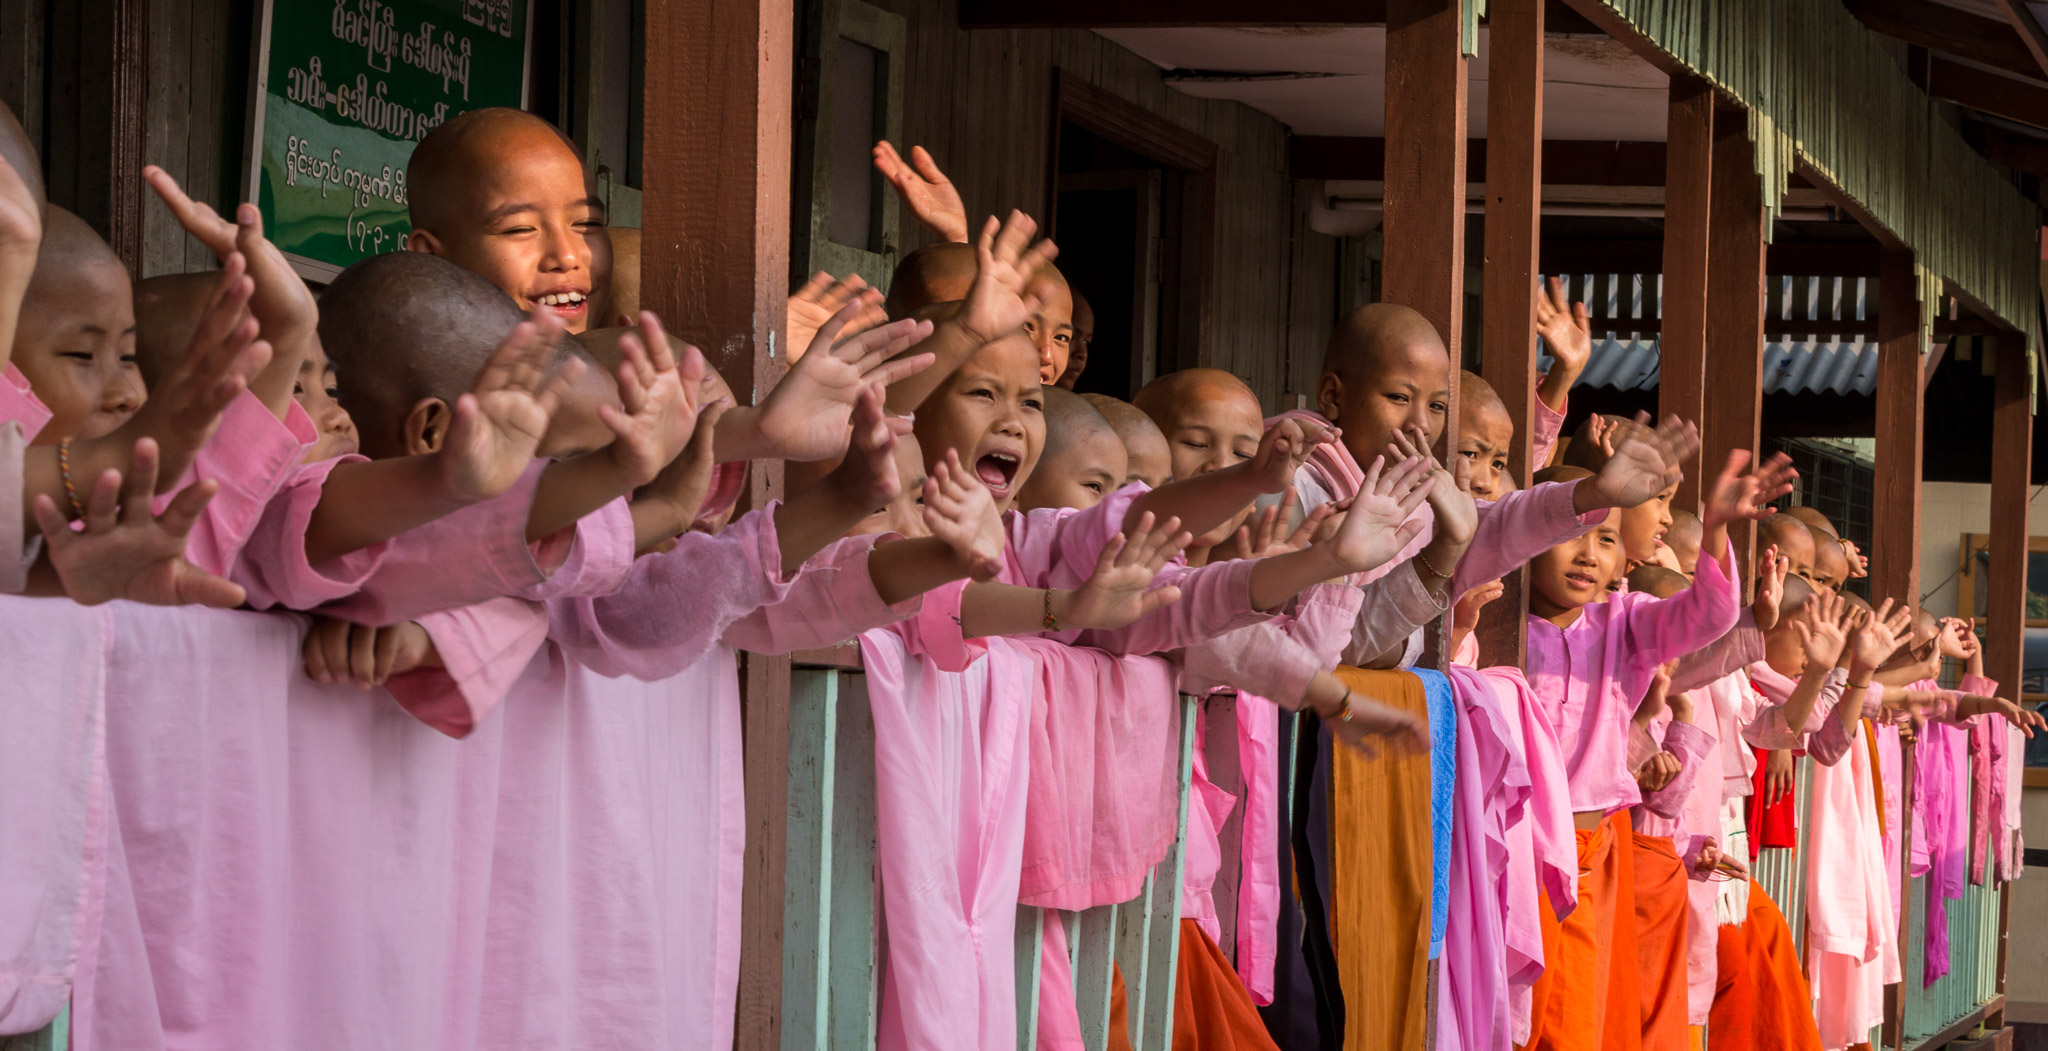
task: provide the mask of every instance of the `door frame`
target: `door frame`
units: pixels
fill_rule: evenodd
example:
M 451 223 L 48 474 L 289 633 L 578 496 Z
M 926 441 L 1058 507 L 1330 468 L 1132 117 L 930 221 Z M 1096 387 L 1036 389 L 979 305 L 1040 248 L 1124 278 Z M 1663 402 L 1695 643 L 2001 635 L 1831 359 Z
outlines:
M 1176 309 L 1158 320 L 1155 344 L 1159 373 L 1211 364 L 1213 343 L 1210 321 L 1212 313 L 1216 211 L 1216 172 L 1220 150 L 1216 143 L 1062 69 L 1055 69 L 1045 212 L 1048 230 L 1057 238 L 1057 204 L 1060 185 L 1060 127 L 1068 122 L 1177 172 L 1179 187 L 1164 187 L 1158 273 L 1162 296 L 1171 288 Z

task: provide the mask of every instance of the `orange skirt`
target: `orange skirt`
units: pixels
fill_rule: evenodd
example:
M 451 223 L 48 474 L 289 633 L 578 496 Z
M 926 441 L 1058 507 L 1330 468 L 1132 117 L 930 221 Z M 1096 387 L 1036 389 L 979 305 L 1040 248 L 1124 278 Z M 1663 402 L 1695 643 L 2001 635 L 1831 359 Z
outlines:
M 1625 906 L 1628 921 L 1620 925 L 1625 935 L 1633 932 L 1633 904 L 1629 886 L 1631 833 L 1626 812 L 1613 814 L 1592 830 L 1578 830 L 1578 905 L 1562 922 L 1556 920 L 1546 899 L 1541 907 L 1547 967 L 1532 990 L 1531 1034 L 1525 1048 L 1583 1051 L 1603 1046 L 1603 1030 L 1608 1029 L 1610 988 L 1617 954 L 1628 963 L 1625 1002 L 1637 1022 L 1632 1030 L 1640 1040 L 1640 1011 L 1633 975 L 1636 962 L 1633 937 L 1627 938 L 1625 953 L 1616 947 L 1617 917 Z
M 1278 1051 L 1245 985 L 1228 959 L 1194 919 L 1182 919 L 1171 1047 L 1176 1051 Z
M 1640 1040 L 1643 1051 L 1688 1051 L 1686 938 L 1689 902 L 1686 871 L 1669 837 L 1634 835 L 1633 882 L 1640 1009 Z

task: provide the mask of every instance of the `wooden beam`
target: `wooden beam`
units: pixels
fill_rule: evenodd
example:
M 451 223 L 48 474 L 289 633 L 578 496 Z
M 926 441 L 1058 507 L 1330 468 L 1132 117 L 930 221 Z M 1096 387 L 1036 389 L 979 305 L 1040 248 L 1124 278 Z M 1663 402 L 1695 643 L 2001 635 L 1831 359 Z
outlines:
M 1947 354 L 1952 340 L 1936 338 L 1926 357 L 1921 368 L 1921 383 L 1923 392 L 1932 379 Z
M 1919 0 L 1849 0 L 1847 7 L 1870 30 L 1908 44 L 1951 55 L 2024 76 L 2042 76 L 2042 70 L 2025 43 L 2014 36 L 2013 27 L 2002 19 L 1986 17 L 1950 6 Z
M 1872 596 L 1918 604 L 1919 594 L 1921 466 L 1924 423 L 1924 406 L 1916 277 L 1911 253 L 1894 250 L 1885 252 L 1878 291 L 1882 303 L 1879 321 L 1879 360 L 1875 400 L 1875 431 L 1876 439 L 1871 548 Z
M 1508 408 L 1516 434 L 1509 451 L 1509 468 L 1520 485 L 1527 486 L 1533 472 L 1531 435 L 1534 416 L 1536 340 L 1533 329 L 1541 223 L 1540 210 L 1544 172 L 1542 125 L 1545 13 L 1543 0 L 1493 0 L 1490 7 L 1488 124 L 1493 156 L 1486 175 L 1485 254 L 1482 315 L 1492 321 L 1482 331 L 1481 373 Z M 1526 568 L 1518 567 L 1503 577 L 1504 594 L 1483 611 L 1477 632 L 1483 664 L 1523 666 L 1526 655 Z
M 794 82 L 793 7 L 777 0 L 735 0 L 713 4 L 649 4 L 644 31 L 648 49 L 664 58 L 647 64 L 643 95 L 646 118 L 643 212 L 643 302 L 707 355 L 740 397 L 755 404 L 787 367 L 782 342 L 789 274 L 792 86 Z M 746 655 L 741 673 L 745 735 L 746 849 L 735 1047 L 745 1051 L 779 1049 L 788 778 L 789 660 Z M 748 499 L 758 508 L 781 493 L 780 463 L 755 462 Z
M 1551 185 L 1637 186 L 1661 186 L 1666 147 L 1660 142 L 1592 142 L 1556 140 L 1543 142 L 1543 170 Z M 1385 177 L 1385 139 L 1374 137 L 1320 136 L 1294 136 L 1290 141 L 1290 173 L 1293 178 L 1379 180 Z M 1484 182 L 1488 177 L 1488 139 L 1476 138 L 1467 141 L 1467 181 Z
M 1980 122 L 1969 126 L 1968 134 L 1982 154 L 1990 161 L 2038 176 L 2048 177 L 2048 141 Z
M 1999 337 L 1991 349 L 1996 358 L 1992 414 L 1993 439 L 1991 473 L 1990 556 L 1984 674 L 2012 691 L 2022 679 L 2026 576 L 2030 532 L 2028 514 L 2033 424 L 2026 339 L 2022 333 L 2010 332 Z
M 1250 4 L 1231 0 L 991 0 L 961 0 L 959 25 L 964 29 L 1073 29 L 1260 26 L 1277 25 L 1326 25 L 1365 26 L 1385 24 L 1387 4 L 1381 0 L 1291 0 Z
M 1985 113 L 2036 127 L 2048 128 L 2048 87 L 1936 57 L 1929 63 L 1929 93 Z
M 1706 417 L 1707 326 L 1711 203 L 1714 177 L 1715 94 L 1712 85 L 1699 77 L 1672 77 L 1669 90 L 1668 145 L 1665 172 L 1666 198 L 1661 273 L 1659 415 L 1673 414 L 1703 424 Z M 1698 512 L 1702 485 L 1700 460 L 1696 457 L 1686 463 L 1675 505 Z
M 2013 30 L 2032 58 L 2034 67 L 2029 75 L 2048 76 L 2048 36 L 2021 0 L 1997 0 Z
M 1693 73 L 1640 31 L 1617 11 L 1600 0 L 1564 0 L 1570 8 L 1601 31 L 1670 76 L 1689 76 Z
M 1707 279 L 1705 389 L 1713 391 L 1701 419 L 1702 440 L 1701 475 L 1718 472 L 1732 450 L 1757 450 L 1760 441 L 1766 224 L 1760 179 L 1755 170 L 1743 113 L 1732 109 L 1718 112 L 1715 117 L 1708 227 L 1713 253 Z M 1730 526 L 1730 535 L 1740 567 L 1749 567 L 1753 544 L 1753 524 L 1745 520 Z
M 1437 327 L 1456 369 L 1462 344 L 1467 123 L 1467 61 L 1460 52 L 1461 15 L 1457 0 L 1389 0 L 1386 52 L 1385 122 L 1389 161 L 1385 175 L 1383 300 L 1415 308 Z M 1436 452 L 1447 461 L 1455 446 L 1457 384 L 1451 383 L 1447 426 Z
M 1544 273 L 1662 273 L 1666 243 L 1662 240 L 1572 240 L 1546 239 L 1541 247 L 1541 266 Z M 1769 245 L 1766 258 L 1767 273 L 1775 275 L 1878 277 L 1880 245 L 1870 242 L 1798 242 L 1779 240 Z M 1664 223 L 1668 235 L 1670 220 L 1668 214 Z

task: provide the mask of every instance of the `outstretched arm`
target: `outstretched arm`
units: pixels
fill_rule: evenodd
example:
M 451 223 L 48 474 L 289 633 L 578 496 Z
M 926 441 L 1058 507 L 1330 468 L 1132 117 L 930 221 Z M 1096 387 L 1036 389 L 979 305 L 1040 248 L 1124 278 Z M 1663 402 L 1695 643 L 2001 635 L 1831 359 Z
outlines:
M 934 355 L 934 364 L 918 373 L 891 383 L 888 394 L 888 411 L 898 414 L 911 413 L 955 371 L 985 344 L 1019 330 L 1039 307 L 1043 297 L 1033 286 L 1040 270 L 1057 255 L 1057 247 L 1050 241 L 1031 242 L 1037 228 L 1034 219 L 1014 209 L 1004 223 L 989 217 L 977 243 L 977 275 L 967 297 L 956 315 L 939 324 L 917 350 Z

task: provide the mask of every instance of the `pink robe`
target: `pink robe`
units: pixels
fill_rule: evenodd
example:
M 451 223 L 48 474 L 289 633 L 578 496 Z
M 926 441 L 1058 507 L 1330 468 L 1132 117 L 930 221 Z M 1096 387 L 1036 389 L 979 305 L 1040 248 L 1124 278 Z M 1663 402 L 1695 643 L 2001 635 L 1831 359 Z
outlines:
M 578 638 L 579 651 L 613 666 L 660 669 L 657 681 L 601 678 L 549 644 L 530 659 L 496 710 L 459 744 L 377 697 L 307 682 L 298 672 L 299 620 L 204 611 L 137 611 L 137 651 L 114 665 L 122 714 L 113 777 L 122 830 L 106 952 L 75 1014 L 80 1047 L 342 1047 L 427 1045 L 451 1048 L 729 1045 L 736 988 L 744 827 L 738 687 L 732 650 L 674 633 L 668 642 L 695 662 L 672 668 L 674 656 L 596 632 Z M 820 600 L 801 609 L 751 611 L 725 625 L 723 642 L 816 646 L 851 635 L 866 623 L 827 624 L 827 609 L 893 618 L 869 584 L 859 537 L 832 566 L 862 570 L 820 574 Z M 621 624 L 657 621 L 675 611 L 659 589 L 641 593 L 641 608 L 613 610 Z M 165 657 L 190 649 L 247 656 L 215 667 Z M 761 578 L 780 577 L 771 527 L 756 537 L 770 560 L 750 565 Z
M 1519 824 L 1533 793 L 1530 772 L 1511 723 L 1516 722 L 1494 677 L 1455 664 L 1448 673 L 1458 688 L 1457 780 L 1454 786 L 1448 920 L 1441 958 L 1435 1047 L 1444 1051 L 1489 1051 L 1507 1046 L 1515 1033 L 1511 1007 L 1514 962 L 1508 933 L 1511 853 L 1510 824 Z
M 1809 816 L 1806 827 L 1807 967 L 1822 1044 L 1831 1049 L 1866 1041 L 1869 1029 L 1884 1019 L 1883 986 L 1898 979 L 1899 962 L 1877 815 L 1869 749 L 1861 742 L 1860 725 L 1843 762 L 1813 766 Z M 1881 686 L 1869 689 L 1871 703 L 1881 702 Z M 1862 703 L 1862 699 L 1845 699 L 1842 703 Z
M 244 390 L 228 405 L 212 438 L 199 449 L 190 468 L 172 491 L 159 495 L 156 503 L 159 514 L 179 490 L 203 480 L 217 481 L 218 490 L 195 524 L 186 544 L 186 559 L 196 567 L 216 575 L 229 575 L 273 499 L 299 469 L 309 449 L 317 442 L 320 433 L 302 407 L 292 400 L 282 421 L 254 395 Z
M 0 597 L 0 637 L 12 641 L 0 649 L 0 674 L 9 683 L 0 742 L 0 798 L 7 801 L 0 825 L 0 932 L 0 1034 L 31 1032 L 51 1022 L 69 1001 L 73 985 L 96 951 L 105 883 L 107 798 L 104 741 L 106 657 L 114 641 L 113 605 L 87 609 L 62 598 L 31 599 Z M 35 640 L 63 640 L 61 657 L 33 644 Z
M 1724 549 L 1717 558 L 1703 558 L 1692 586 L 1663 601 L 1644 593 L 1629 593 L 1583 607 L 1577 621 L 1563 629 L 1535 616 L 1528 617 L 1528 679 L 1558 733 L 1563 750 L 1574 813 L 1611 813 L 1642 801 L 1627 760 L 1629 722 L 1660 663 L 1720 639 L 1738 620 L 1739 593 L 1733 581 L 1732 549 Z
M 877 861 L 888 934 L 877 1048 L 951 1049 L 1008 1047 L 1015 1044 L 1014 938 L 1024 841 L 1033 665 L 1028 654 L 1001 638 L 963 640 L 956 620 L 960 583 L 930 594 L 918 618 L 861 637 L 876 732 Z
M 14 422 L 20 426 L 24 441 L 32 442 L 52 417 L 53 413 L 33 392 L 27 378 L 11 361 L 0 374 L 0 422 Z

